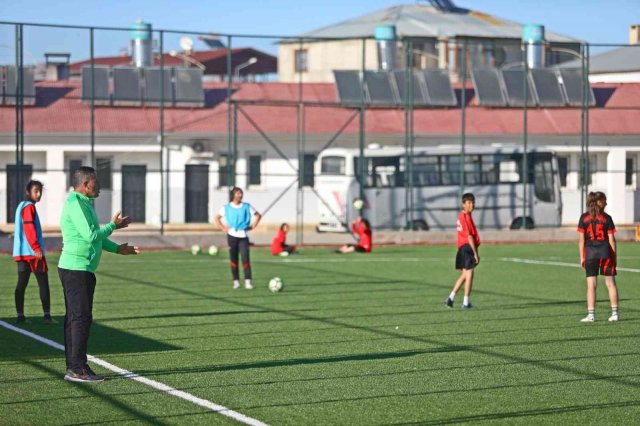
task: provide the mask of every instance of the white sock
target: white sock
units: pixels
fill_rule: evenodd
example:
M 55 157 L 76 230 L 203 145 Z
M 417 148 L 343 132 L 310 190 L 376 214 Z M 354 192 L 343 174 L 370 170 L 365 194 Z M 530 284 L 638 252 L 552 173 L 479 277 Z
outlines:
M 238 285 L 240 285 L 239 280 L 233 280 L 233 284 L 236 285 L 240 286 Z
M 469 305 L 470 303 L 469 298 L 468 296 L 464 296 L 463 303 L 465 305 Z
M 251 279 L 245 279 L 245 285 L 251 285 Z
M 452 291 L 449 296 L 449 300 L 450 299 L 453 301 L 456 295 L 456 294 L 457 293 Z

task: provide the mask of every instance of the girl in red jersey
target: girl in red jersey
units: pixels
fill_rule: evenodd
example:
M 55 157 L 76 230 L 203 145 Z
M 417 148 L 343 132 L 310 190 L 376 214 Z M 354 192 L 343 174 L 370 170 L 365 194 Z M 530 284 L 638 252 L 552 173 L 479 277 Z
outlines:
M 278 255 L 283 256 L 287 256 L 295 252 L 295 246 L 286 244 L 286 236 L 290 228 L 287 223 L 282 223 L 278 232 L 272 241 L 271 248 L 271 254 L 274 256 Z
M 337 250 L 336 251 L 340 253 L 353 253 L 351 252 L 370 253 L 372 250 L 372 233 L 370 224 L 368 220 L 361 217 L 359 217 L 357 221 L 355 220 L 352 221 L 352 232 L 357 235 L 359 241 L 357 245 L 350 244 L 344 245 Z
M 457 225 L 457 245 L 458 249 L 455 264 L 456 269 L 461 270 L 461 274 L 454 286 L 452 291 L 445 301 L 447 307 L 452 308 L 455 296 L 460 289 L 463 283 L 465 284 L 465 293 L 462 308 L 469 309 L 474 306 L 470 303 L 470 295 L 473 283 L 474 269 L 480 262 L 480 258 L 478 252 L 478 248 L 480 244 L 479 236 L 471 215 L 475 207 L 475 198 L 473 194 L 469 193 L 465 193 L 462 197 L 462 210 L 458 216 Z
M 32 273 L 36 276 L 40 292 L 40 297 L 44 314 L 44 323 L 50 325 L 53 321 L 50 314 L 50 293 L 48 277 L 48 269 L 45 254 L 41 227 L 35 204 L 41 200 L 43 188 L 43 182 L 32 180 L 26 185 L 26 199 L 18 205 L 15 216 L 15 229 L 13 255 L 18 271 L 18 279 L 15 291 L 15 302 L 17 314 L 16 323 L 22 323 L 27 322 L 24 312 L 24 300 L 26 288 Z
M 618 307 L 618 294 L 615 280 L 616 270 L 616 241 L 614 235 L 616 231 L 612 218 L 604 210 L 607 204 L 605 194 L 601 192 L 590 192 L 587 199 L 587 211 L 581 215 L 578 225 L 580 258 L 582 267 L 585 268 L 587 280 L 587 305 L 588 315 L 580 321 L 585 322 L 595 322 L 595 312 L 597 281 L 598 274 L 604 276 L 609 295 L 612 313 L 608 320 L 612 322 L 619 320 Z

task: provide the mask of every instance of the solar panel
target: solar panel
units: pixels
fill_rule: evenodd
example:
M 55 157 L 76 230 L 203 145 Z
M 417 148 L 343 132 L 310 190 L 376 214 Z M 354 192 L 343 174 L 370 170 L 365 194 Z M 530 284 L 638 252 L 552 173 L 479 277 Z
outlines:
M 141 73 L 139 68 L 133 67 L 115 67 L 113 70 L 113 81 L 114 85 L 113 90 L 113 95 L 114 105 L 140 105 L 142 100 L 141 97 L 142 93 L 141 88 Z
M 559 69 L 559 77 L 561 81 L 561 86 L 568 104 L 571 106 L 581 106 L 582 104 L 583 83 L 582 78 L 582 71 L 579 69 Z M 588 103 L 591 107 L 596 104 L 593 90 L 589 84 L 588 93 Z
M 145 67 L 144 70 L 145 85 L 143 98 L 146 104 L 156 104 L 160 103 L 161 97 L 161 75 L 163 74 L 164 78 L 163 85 L 163 95 L 162 97 L 165 105 L 170 105 L 173 101 L 173 93 L 171 81 L 172 75 L 172 68 L 165 67 L 162 73 L 159 67 Z
M 364 82 L 370 104 L 375 105 L 397 105 L 399 102 L 399 97 L 395 89 L 391 84 L 395 85 L 391 78 L 390 73 L 385 71 L 364 71 Z
M 413 106 L 427 106 L 427 99 L 417 71 L 412 71 L 413 99 Z M 393 73 L 393 77 L 395 81 L 396 87 L 398 90 L 399 100 L 401 103 L 405 103 L 405 92 L 407 80 L 406 77 L 406 70 L 395 70 Z
M 524 83 L 523 79 L 524 75 L 524 70 L 511 69 L 513 70 L 502 70 L 502 75 L 506 90 L 508 102 L 509 106 L 513 106 L 520 107 L 524 106 Z M 535 106 L 536 104 L 535 94 L 532 90 L 532 86 L 528 77 L 527 79 L 527 106 Z
M 34 67 L 23 67 L 22 79 L 23 95 L 23 105 L 34 105 L 36 100 L 35 95 L 35 90 Z M 5 104 L 16 105 L 17 85 L 17 67 L 13 66 L 6 66 Z
M 457 106 L 457 101 L 449 77 L 449 73 L 447 69 L 432 68 L 423 70 L 421 74 L 423 78 L 425 86 L 428 104 L 432 106 Z
M 181 106 L 204 106 L 204 93 L 202 81 L 203 71 L 197 68 L 175 68 L 175 97 L 176 105 Z
M 362 84 L 360 78 L 359 72 L 357 71 L 334 70 L 334 74 L 339 101 L 342 104 L 348 106 L 359 106 L 363 101 L 362 97 L 366 95 L 362 91 Z M 366 98 L 365 96 L 364 102 L 366 102 Z
M 471 75 L 475 91 L 476 98 L 479 105 L 498 107 L 505 106 L 507 105 L 506 98 L 502 88 L 503 84 L 501 80 L 501 76 L 496 68 L 478 68 L 476 69 L 472 69 Z
M 105 66 L 95 66 L 93 71 L 94 77 L 94 103 L 100 105 L 109 104 L 110 100 L 109 87 L 109 68 Z M 82 100 L 86 102 L 90 102 L 92 94 L 91 89 L 91 67 L 82 67 Z
M 552 69 L 530 69 L 531 80 L 539 105 L 545 107 L 558 107 L 566 105 L 566 101 L 559 83 L 556 72 Z

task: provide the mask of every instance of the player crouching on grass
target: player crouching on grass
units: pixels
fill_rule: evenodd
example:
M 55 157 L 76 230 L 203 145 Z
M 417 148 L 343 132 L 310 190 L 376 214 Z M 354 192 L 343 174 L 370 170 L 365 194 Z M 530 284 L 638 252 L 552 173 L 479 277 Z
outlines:
M 601 192 L 589 192 L 587 199 L 587 211 L 581 215 L 578 225 L 580 258 L 582 267 L 586 269 L 587 289 L 587 305 L 588 315 L 580 321 L 585 322 L 595 322 L 595 312 L 597 281 L 597 274 L 604 275 L 609 295 L 611 307 L 611 315 L 607 321 L 611 322 L 618 321 L 618 294 L 615 280 L 616 270 L 616 242 L 614 234 L 616 229 L 611 216 L 603 211 L 607 204 L 605 194 Z
M 473 307 L 470 301 L 470 295 L 472 287 L 474 272 L 474 268 L 479 264 L 480 260 L 478 252 L 478 248 L 480 244 L 480 239 L 472 218 L 472 213 L 475 208 L 475 196 L 471 193 L 465 193 L 462 197 L 462 210 L 459 215 L 457 221 L 457 252 L 455 264 L 456 269 L 461 270 L 461 274 L 455 284 L 451 293 L 447 298 L 445 302 L 447 307 L 452 308 L 455 296 L 460 289 L 463 283 L 465 284 L 465 293 L 462 308 L 469 309 Z

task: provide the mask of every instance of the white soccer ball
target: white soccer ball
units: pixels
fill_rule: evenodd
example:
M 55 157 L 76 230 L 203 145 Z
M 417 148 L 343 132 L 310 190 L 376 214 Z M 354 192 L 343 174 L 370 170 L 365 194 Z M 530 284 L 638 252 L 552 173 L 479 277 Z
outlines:
M 359 210 L 363 209 L 364 203 L 362 199 L 355 199 L 353 203 L 353 205 L 354 209 Z
M 283 251 L 279 253 L 279 257 L 280 256 L 284 257 L 289 256 L 289 252 L 287 251 Z
M 219 252 L 219 250 L 217 246 L 213 245 L 211 245 L 208 250 L 208 254 L 212 256 L 216 256 Z
M 197 255 L 201 253 L 202 251 L 202 250 L 201 246 L 196 244 L 191 246 L 191 252 L 193 255 Z
M 274 293 L 282 291 L 284 287 L 284 283 L 281 278 L 277 277 L 273 277 L 269 282 L 268 286 L 270 291 Z

